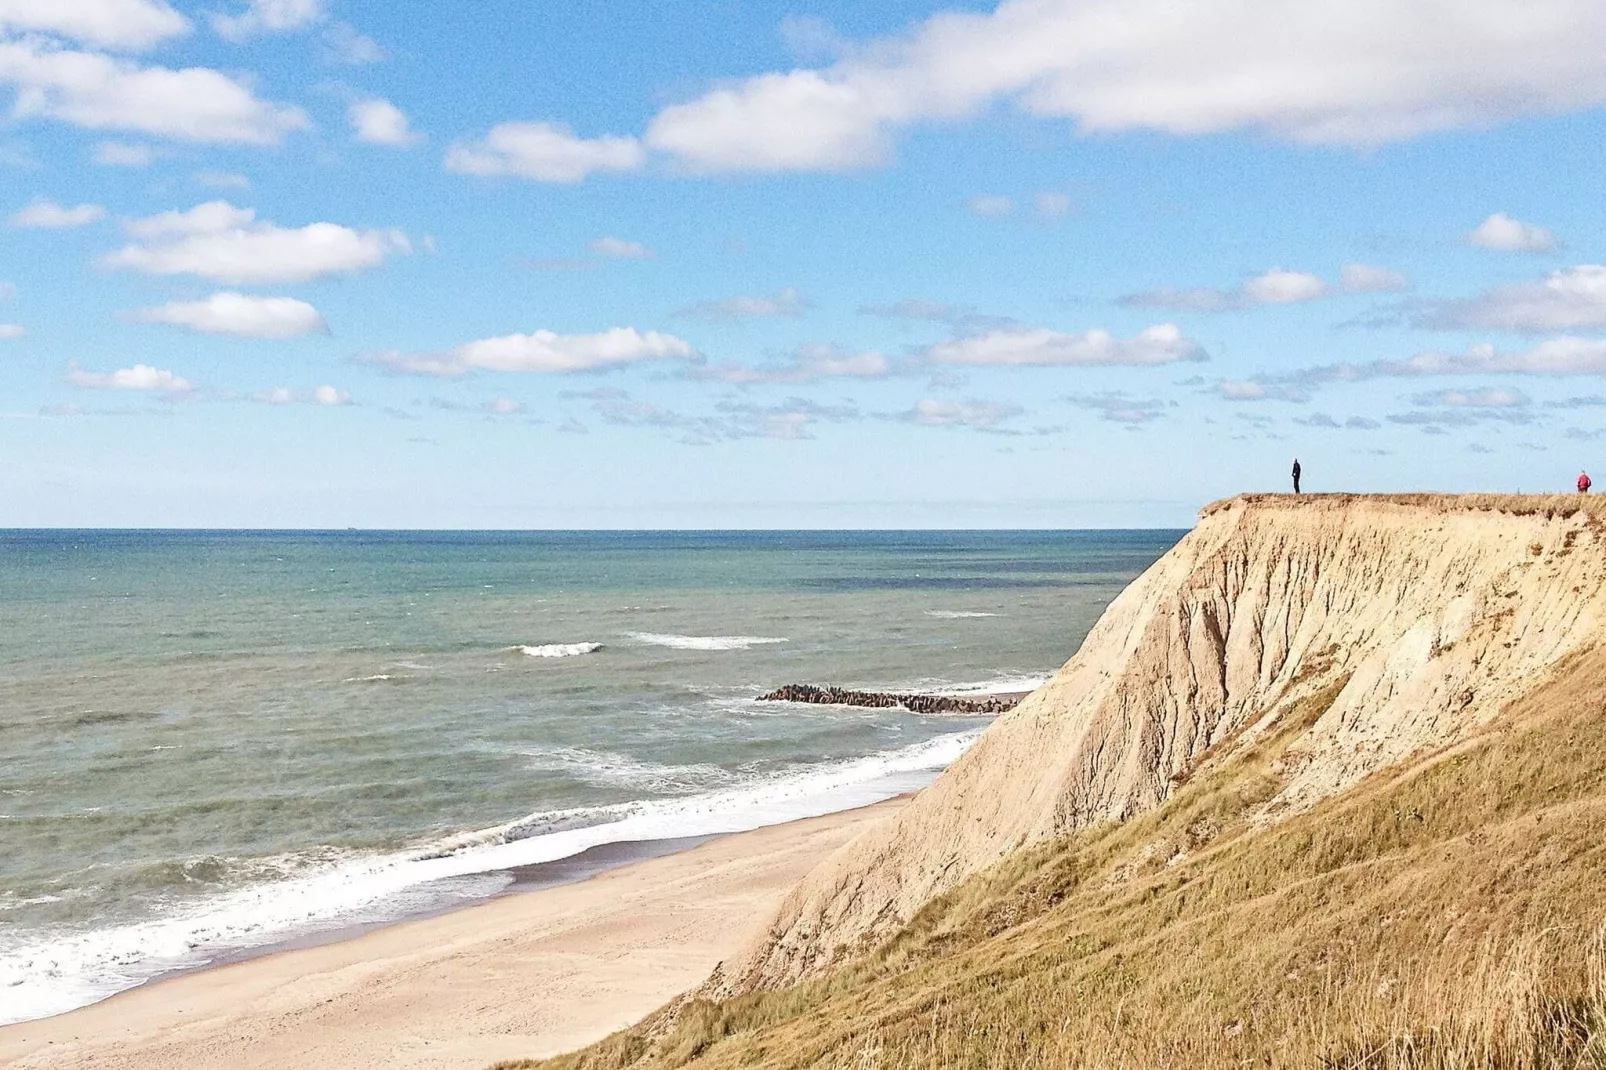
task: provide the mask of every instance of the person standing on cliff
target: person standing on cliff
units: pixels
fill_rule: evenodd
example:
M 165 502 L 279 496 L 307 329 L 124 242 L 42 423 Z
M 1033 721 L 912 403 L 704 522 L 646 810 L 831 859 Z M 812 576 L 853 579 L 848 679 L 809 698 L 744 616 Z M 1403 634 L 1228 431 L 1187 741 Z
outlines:
M 1587 473 L 1581 470 L 1577 480 L 1577 489 L 1579 493 L 1588 493 L 1593 483 Z
M 1293 490 L 1296 495 L 1300 493 L 1301 466 L 1299 461 L 1296 456 L 1293 462 L 1292 472 Z

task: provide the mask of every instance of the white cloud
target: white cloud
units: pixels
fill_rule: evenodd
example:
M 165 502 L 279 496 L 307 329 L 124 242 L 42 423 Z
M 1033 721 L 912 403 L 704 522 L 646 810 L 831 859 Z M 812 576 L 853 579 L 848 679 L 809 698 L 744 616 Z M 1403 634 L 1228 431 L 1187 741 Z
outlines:
M 335 62 L 350 65 L 365 65 L 379 62 L 385 58 L 385 52 L 378 43 L 344 22 L 333 22 L 326 30 L 323 36 L 323 52 L 326 58 Z
M 1329 383 L 1355 382 L 1380 378 L 1410 378 L 1445 375 L 1503 374 L 1550 376 L 1606 375 L 1606 339 L 1561 336 L 1548 339 L 1526 349 L 1503 352 L 1488 344 L 1475 345 L 1458 354 L 1434 350 L 1421 352 L 1403 360 L 1383 360 L 1364 363 L 1345 362 L 1313 367 L 1261 381 L 1268 388 L 1295 389 Z
M 1414 405 L 1457 408 L 1508 408 L 1529 406 L 1531 400 L 1520 391 L 1507 388 L 1495 388 L 1491 387 L 1471 390 L 1452 389 L 1415 395 L 1411 400 Z
M 1497 212 L 1488 217 L 1466 236 L 1471 244 L 1493 250 L 1513 252 L 1550 252 L 1556 248 L 1555 236 L 1549 229 L 1514 219 L 1504 213 Z
M 1011 214 L 1014 209 L 1014 203 L 1011 197 L 1004 195 L 982 195 L 971 198 L 967 205 L 971 212 L 981 218 L 999 218 Z
M 329 407 L 345 406 L 353 403 L 350 395 L 346 392 L 329 385 L 321 385 L 306 395 L 286 387 L 280 387 L 254 393 L 250 395 L 251 401 L 273 405 L 286 405 L 306 403 Z
M 121 50 L 142 50 L 168 39 L 189 33 L 191 27 L 185 18 L 161 0 L 0 0 L 0 29 L 17 33 L 39 32 L 59 35 L 98 47 Z
M 649 259 L 654 255 L 651 250 L 642 243 L 609 236 L 604 236 L 589 243 L 589 249 L 596 255 L 610 258 L 639 260 Z
M 919 401 L 899 418 L 924 426 L 957 426 L 988 429 L 995 427 L 1020 415 L 1023 411 L 1019 405 L 972 400 L 962 401 L 945 401 L 927 398 Z
M 358 272 L 379 264 L 390 254 L 411 251 L 407 236 L 398 230 L 359 230 L 323 221 L 292 229 L 256 219 L 254 210 L 238 208 L 224 201 L 201 203 L 187 212 L 171 211 L 125 224 L 130 234 L 140 240 L 102 258 L 102 265 L 160 275 L 189 274 L 232 283 L 302 282 L 322 275 Z
M 1245 281 L 1242 291 L 1245 299 L 1251 304 L 1264 305 L 1283 305 L 1306 301 L 1325 296 L 1328 291 L 1326 283 L 1317 276 L 1307 273 L 1275 268 Z
M 423 135 L 410 130 L 407 116 L 390 102 L 382 98 L 370 98 L 352 103 L 348 110 L 348 117 L 358 139 L 365 142 L 396 147 L 407 147 L 417 143 Z
M 690 378 L 715 380 L 734 384 L 795 383 L 811 382 L 823 378 L 881 378 L 892 374 L 892 362 L 879 351 L 854 352 L 827 345 L 809 345 L 798 348 L 787 361 L 757 367 L 740 364 L 702 365 L 687 370 Z
M 1410 279 L 1402 273 L 1390 269 L 1358 263 L 1348 263 L 1342 266 L 1340 273 L 1340 284 L 1344 291 L 1351 293 L 1375 293 L 1394 292 L 1409 289 Z
M 655 331 L 640 332 L 630 327 L 620 327 L 593 334 L 562 334 L 548 330 L 470 341 L 444 353 L 416 354 L 389 352 L 366 356 L 360 360 L 403 373 L 453 377 L 475 370 L 556 374 L 605 370 L 644 362 L 694 359 L 697 353 L 690 344 L 677 337 Z
M 1069 396 L 1065 400 L 1074 405 L 1097 412 L 1101 419 L 1134 427 L 1150 422 L 1161 417 L 1166 406 L 1163 401 L 1153 398 L 1143 399 L 1133 398 L 1121 392 L 1108 392 L 1103 394 Z
M 145 168 L 151 163 L 155 154 L 149 145 L 110 141 L 105 141 L 98 144 L 94 150 L 93 159 L 96 164 L 102 166 L 133 168 Z
M 1235 289 L 1225 290 L 1209 287 L 1197 287 L 1181 289 L 1162 289 L 1125 295 L 1118 302 L 1127 306 L 1162 307 L 1192 311 L 1220 311 L 1270 305 L 1286 305 L 1326 297 L 1330 291 L 1324 280 L 1313 274 L 1279 268 L 1273 268 L 1247 279 Z
M 21 338 L 25 336 L 27 332 L 23 327 L 17 324 L 9 323 L 0 323 L 0 340 L 13 340 Z
M 315 307 L 303 301 L 287 297 L 263 297 L 230 292 L 219 292 L 202 301 L 176 302 L 140 309 L 129 316 L 138 322 L 172 325 L 203 333 L 274 339 L 283 339 L 314 333 L 328 333 L 327 324 Z
M 749 319 L 801 315 L 808 307 L 808 302 L 796 288 L 786 287 L 771 295 L 737 295 L 729 298 L 702 302 L 682 310 L 681 314 L 712 321 L 737 321 Z
M 310 122 L 300 109 L 260 100 L 243 84 L 214 69 L 199 67 L 179 69 L 141 65 L 102 54 L 60 49 L 32 38 L 12 41 L 0 40 L 0 81 L 17 89 L 12 111 L 16 118 L 46 117 L 94 130 L 122 129 L 191 142 L 259 144 L 277 144 L 286 132 L 306 128 Z
M 168 371 L 138 362 L 133 367 L 106 373 L 87 372 L 74 366 L 69 369 L 67 378 L 74 385 L 85 388 L 182 393 L 194 390 L 194 384 Z
M 0 303 L 8 302 L 15 297 L 17 290 L 15 284 L 9 281 L 0 280 Z
M 521 413 L 526 409 L 523 404 L 511 398 L 503 396 L 498 396 L 485 403 L 484 407 L 486 412 L 493 415 L 512 415 Z
M 105 217 L 105 209 L 99 205 L 86 203 L 71 207 L 62 206 L 44 198 L 37 198 L 9 218 L 11 227 L 42 229 L 62 229 L 80 227 L 97 221 Z
M 1037 116 L 1068 118 L 1084 133 L 1149 129 L 1184 135 L 1248 129 L 1299 142 L 1368 146 L 1438 130 L 1476 129 L 1520 116 L 1554 114 L 1606 102 L 1606 8 L 1574 0 L 1471 0 L 1456 6 L 1376 0 L 1291 6 L 1278 0 L 1179 6 L 1167 0 L 1006 0 L 991 12 L 944 12 L 895 36 L 865 43 L 828 67 L 764 73 L 715 87 L 696 99 L 665 108 L 648 124 L 647 142 L 694 171 L 836 170 L 875 164 L 887 158 L 895 131 L 914 122 L 966 119 L 1004 101 Z
M 238 15 L 212 14 L 211 20 L 214 30 L 227 40 L 238 42 L 260 34 L 292 32 L 316 23 L 324 19 L 322 0 L 251 0 L 247 9 Z
M 1099 329 L 1078 333 L 1059 332 L 1046 328 L 1018 328 L 1000 329 L 932 345 L 923 352 L 926 359 L 939 364 L 1035 366 L 1094 365 L 1124 365 L 1149 366 L 1207 359 L 1204 350 L 1172 324 L 1160 324 L 1148 327 L 1132 338 L 1119 339 Z
M 445 157 L 445 166 L 450 171 L 483 176 L 513 175 L 546 182 L 575 183 L 595 172 L 618 172 L 634 170 L 642 165 L 645 153 L 634 137 L 607 136 L 593 139 L 579 138 L 564 124 L 541 122 L 506 122 L 493 127 L 482 141 L 453 144 Z
M 1484 328 L 1534 332 L 1606 327 L 1606 265 L 1584 264 L 1551 273 L 1543 281 L 1498 286 L 1470 299 L 1438 303 L 1418 319 L 1418 325 L 1451 329 Z

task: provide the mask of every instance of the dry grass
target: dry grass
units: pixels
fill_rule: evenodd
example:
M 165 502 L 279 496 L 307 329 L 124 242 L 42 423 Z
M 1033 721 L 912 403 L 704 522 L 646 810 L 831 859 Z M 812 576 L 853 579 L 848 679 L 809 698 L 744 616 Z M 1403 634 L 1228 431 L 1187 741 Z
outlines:
M 1299 734 L 1333 701 L 1340 679 L 1286 713 L 1274 732 L 1195 769 L 1163 808 L 1138 818 L 1019 853 L 929 905 L 901 934 L 822 979 L 717 1004 L 703 1001 L 672 1008 L 583 1052 L 542 1063 L 506 1064 L 567 1070 L 696 1066 L 892 1070 L 981 1068 L 1296 1067 L 1393 1070 L 1606 1068 L 1606 674 L 1606 652 L 1592 652 L 1574 662 L 1469 743 L 1375 775 L 1351 791 L 1299 816 L 1265 827 L 1253 817 L 1297 757 Z
M 1243 503 L 1261 507 L 1294 508 L 1308 510 L 1343 510 L 1364 503 L 1428 509 L 1441 512 L 1466 511 L 1497 512 L 1522 516 L 1566 517 L 1581 512 L 1593 518 L 1606 517 L 1606 496 L 1574 493 L 1541 494 L 1451 493 L 1418 492 L 1385 494 L 1320 493 L 1292 494 L 1241 494 L 1207 504 L 1200 512 L 1201 519 Z

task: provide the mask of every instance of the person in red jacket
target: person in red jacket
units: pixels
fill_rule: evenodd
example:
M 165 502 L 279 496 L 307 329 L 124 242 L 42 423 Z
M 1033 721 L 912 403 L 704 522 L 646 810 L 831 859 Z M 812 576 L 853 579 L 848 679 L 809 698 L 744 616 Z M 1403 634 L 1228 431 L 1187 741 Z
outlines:
M 1592 485 L 1592 481 L 1586 472 L 1581 471 L 1577 480 L 1577 489 L 1579 493 L 1588 493 Z

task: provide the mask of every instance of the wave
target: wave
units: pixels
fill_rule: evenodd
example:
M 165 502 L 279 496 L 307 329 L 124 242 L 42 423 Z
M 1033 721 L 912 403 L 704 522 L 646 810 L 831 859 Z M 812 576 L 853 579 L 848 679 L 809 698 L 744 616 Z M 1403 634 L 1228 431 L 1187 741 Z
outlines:
M 566 858 L 602 844 L 733 833 L 870 804 L 921 787 L 976 740 L 980 728 L 858 758 L 817 763 L 687 797 L 533 813 L 504 824 L 447 837 L 411 851 L 332 860 L 327 847 L 307 854 L 286 876 L 227 891 L 161 918 L 93 930 L 0 932 L 0 1024 L 41 1018 L 93 1002 L 169 971 L 203 965 L 229 953 L 358 924 L 386 921 L 497 893 L 513 880 L 506 870 Z
M 1035 691 L 1053 678 L 1053 674 L 1047 673 L 1024 674 L 1020 673 L 1006 673 L 985 681 L 947 685 L 933 689 L 932 693 L 959 697 L 980 695 L 1011 694 Z
M 693 636 L 670 634 L 632 632 L 624 634 L 640 643 L 677 649 L 711 651 L 745 650 L 758 645 L 777 644 L 787 642 L 787 638 L 744 636 Z
M 604 644 L 596 642 L 579 642 L 577 643 L 534 645 L 520 645 L 515 648 L 527 656 L 541 658 L 560 658 L 584 655 L 601 650 Z
M 990 618 L 1001 615 L 995 612 L 973 611 L 937 610 L 926 610 L 925 615 L 935 618 L 946 619 Z
M 582 748 L 553 746 L 525 750 L 518 752 L 530 760 L 530 768 L 560 773 L 601 786 L 634 788 L 661 794 L 682 794 L 730 783 L 735 778 L 731 772 L 717 765 L 703 764 L 670 765 L 638 759 L 620 753 Z

